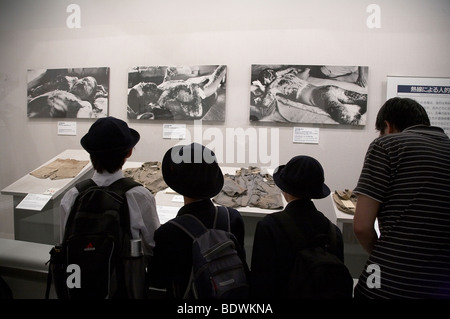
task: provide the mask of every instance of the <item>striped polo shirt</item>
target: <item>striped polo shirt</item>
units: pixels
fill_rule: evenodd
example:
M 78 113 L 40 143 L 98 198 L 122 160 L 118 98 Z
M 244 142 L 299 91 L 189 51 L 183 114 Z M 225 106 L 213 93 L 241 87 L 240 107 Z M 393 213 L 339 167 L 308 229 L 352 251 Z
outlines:
M 355 298 L 450 298 L 450 140 L 443 130 L 437 127 L 418 125 L 409 128 L 400 133 L 384 135 L 374 140 L 369 146 L 359 180 L 354 192 L 365 195 L 381 203 L 377 217 L 380 231 L 380 235 L 355 288 Z M 380 270 L 380 288 L 368 283 L 372 282 L 374 273 L 366 268 L 372 264 L 378 265 Z

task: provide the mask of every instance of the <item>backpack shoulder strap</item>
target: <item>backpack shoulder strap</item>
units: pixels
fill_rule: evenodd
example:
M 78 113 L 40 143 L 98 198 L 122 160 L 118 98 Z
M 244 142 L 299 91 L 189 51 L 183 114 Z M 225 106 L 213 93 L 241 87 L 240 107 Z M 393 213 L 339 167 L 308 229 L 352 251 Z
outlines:
M 198 218 L 193 215 L 189 214 L 185 214 L 168 221 L 170 223 L 176 226 L 182 230 L 187 234 L 193 239 L 197 238 L 200 236 L 208 230 L 206 227 Z
M 247 277 L 249 274 L 250 270 L 246 261 L 246 254 L 244 246 L 238 240 L 235 235 L 231 231 L 231 220 L 229 208 L 225 206 L 216 206 L 216 214 L 214 222 L 214 228 L 228 231 L 228 237 L 233 240 L 236 249 L 244 267 Z
M 81 197 L 81 193 L 87 190 L 92 187 L 96 187 L 98 185 L 91 179 L 86 179 L 75 184 L 76 189 L 78 190 L 78 194 L 73 205 L 72 204 L 71 210 L 67 218 L 66 225 L 65 224 L 64 238 L 61 239 L 64 241 L 67 239 L 67 230 L 72 228 L 73 220 L 75 215 L 76 207 L 77 207 Z
M 121 211 L 122 217 L 122 221 L 121 225 L 123 230 L 131 237 L 131 232 L 130 215 L 128 205 L 126 198 L 125 193 L 132 188 L 138 186 L 143 186 L 137 182 L 133 179 L 129 177 L 124 177 L 117 180 L 108 186 L 108 190 L 112 191 L 118 195 L 123 199 L 123 205 Z
M 120 179 L 119 179 L 108 186 L 109 190 L 113 191 L 118 194 L 122 196 L 130 189 L 137 186 L 141 186 L 143 185 L 139 183 L 133 179 L 129 177 L 124 177 Z
M 216 206 L 215 209 L 215 217 L 213 225 L 213 228 L 225 230 L 229 233 L 231 228 L 230 223 L 230 215 L 227 207 L 223 206 Z
M 75 185 L 79 193 L 80 193 L 90 188 L 90 187 L 94 187 L 98 185 L 91 179 L 87 179 L 82 181 L 81 181 L 76 184 Z
M 193 239 L 198 237 L 208 230 L 208 229 L 198 218 L 193 215 L 189 214 L 185 214 L 177 217 L 169 221 L 171 223 L 175 225 L 187 233 Z M 230 219 L 229 212 L 227 207 L 221 206 L 215 206 L 215 214 L 213 224 L 213 229 L 221 229 L 230 232 Z

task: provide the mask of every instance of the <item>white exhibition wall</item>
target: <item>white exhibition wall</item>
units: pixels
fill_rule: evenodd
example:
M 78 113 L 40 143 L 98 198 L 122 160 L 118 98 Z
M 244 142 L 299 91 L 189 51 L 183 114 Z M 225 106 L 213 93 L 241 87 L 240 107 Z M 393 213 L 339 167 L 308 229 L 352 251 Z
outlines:
M 77 136 L 57 135 L 57 119 L 29 119 L 26 113 L 27 69 L 54 68 L 110 67 L 109 114 L 125 120 L 142 135 L 130 161 L 160 161 L 166 150 L 180 141 L 162 139 L 163 122 L 147 121 L 128 121 L 126 112 L 128 68 L 141 65 L 227 65 L 226 118 L 224 123 L 204 124 L 195 130 L 192 122 L 184 122 L 195 140 L 207 144 L 219 139 L 218 132 L 222 134 L 223 149 L 232 144 L 237 152 L 244 146 L 245 160 L 222 161 L 223 166 L 273 165 L 286 163 L 292 156 L 304 154 L 316 157 L 324 166 L 327 183 L 332 190 L 355 187 L 367 147 L 377 135 L 374 126 L 376 114 L 386 97 L 386 80 L 388 75 L 402 76 L 449 77 L 450 27 L 450 2 L 446 0 L 380 0 L 375 2 L 362 0 L 232 0 L 222 1 L 206 0 L 178 1 L 130 0 L 126 1 L 50 0 L 10 0 L 0 2 L 0 185 L 2 189 L 66 149 L 80 149 L 79 139 L 86 133 L 93 120 L 77 119 Z M 369 67 L 367 124 L 363 126 L 302 124 L 258 125 L 249 122 L 250 74 L 252 64 L 364 65 Z M 319 144 L 292 143 L 294 126 L 319 127 Z M 227 130 L 256 133 L 256 139 L 237 142 L 227 137 Z M 69 20 L 75 16 L 68 6 L 73 3 L 78 5 L 80 28 L 74 27 Z M 319 209 L 331 210 L 329 199 L 319 202 Z M 249 151 L 255 144 L 259 153 L 255 162 Z M 269 164 L 263 154 L 271 154 Z

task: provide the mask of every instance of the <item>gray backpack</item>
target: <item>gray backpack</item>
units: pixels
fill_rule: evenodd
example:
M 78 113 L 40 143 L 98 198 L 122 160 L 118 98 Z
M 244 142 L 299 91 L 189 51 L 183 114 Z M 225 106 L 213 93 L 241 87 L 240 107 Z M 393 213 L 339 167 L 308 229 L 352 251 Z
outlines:
M 226 207 L 221 206 L 220 209 L 216 206 L 216 210 L 213 228 L 209 229 L 195 216 L 188 214 L 179 216 L 169 222 L 175 225 L 184 231 L 193 239 L 192 248 L 192 270 L 188 285 L 182 299 L 240 299 L 248 297 L 249 290 L 248 279 L 248 270 L 243 249 L 230 231 L 230 220 L 229 213 Z

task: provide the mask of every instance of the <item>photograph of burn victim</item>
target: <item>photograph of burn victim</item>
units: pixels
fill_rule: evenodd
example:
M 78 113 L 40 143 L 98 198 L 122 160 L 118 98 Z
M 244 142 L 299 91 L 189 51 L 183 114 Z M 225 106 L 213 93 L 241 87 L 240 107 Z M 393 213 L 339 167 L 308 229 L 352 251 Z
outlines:
M 250 121 L 268 122 L 337 124 L 346 125 L 366 125 L 368 66 L 309 65 L 252 65 L 251 71 L 250 114 Z
M 108 116 L 109 80 L 109 67 L 96 67 L 94 68 L 77 68 L 55 69 L 29 69 L 27 75 L 27 82 L 28 86 L 27 93 L 27 117 L 32 118 L 98 118 Z
M 198 66 L 142 66 L 129 69 L 128 78 L 128 96 L 127 115 L 128 119 L 151 120 L 194 120 L 201 119 L 205 121 L 225 121 L 226 89 L 226 75 L 227 67 L 223 65 L 202 65 Z

